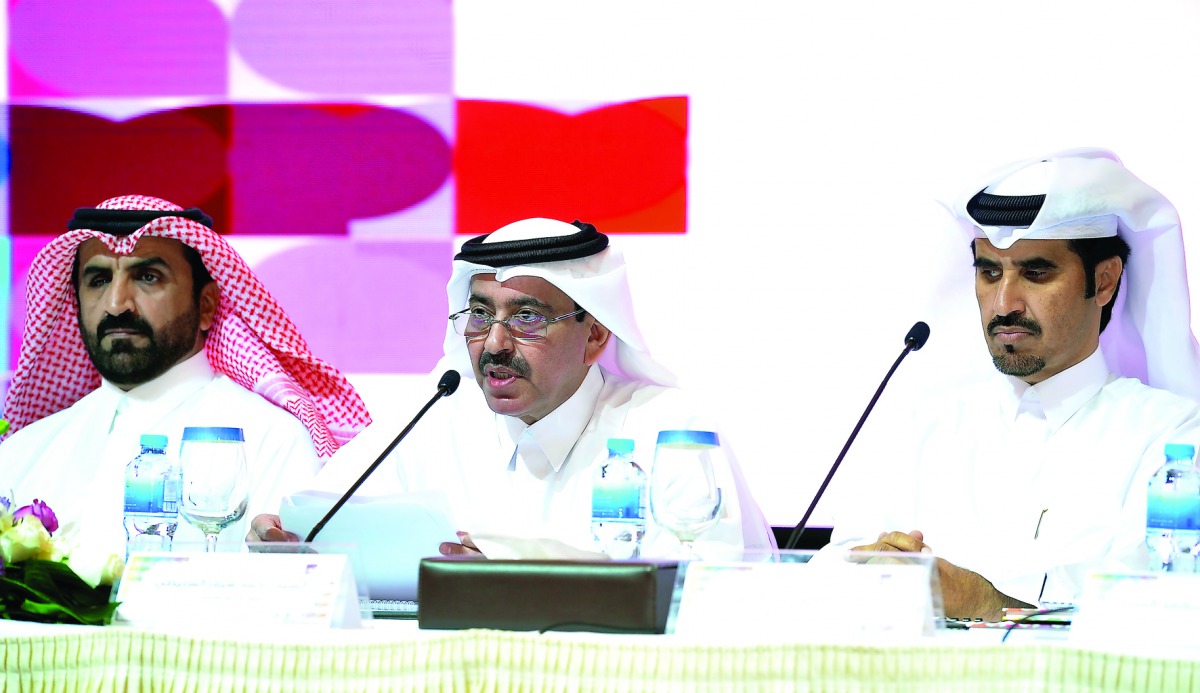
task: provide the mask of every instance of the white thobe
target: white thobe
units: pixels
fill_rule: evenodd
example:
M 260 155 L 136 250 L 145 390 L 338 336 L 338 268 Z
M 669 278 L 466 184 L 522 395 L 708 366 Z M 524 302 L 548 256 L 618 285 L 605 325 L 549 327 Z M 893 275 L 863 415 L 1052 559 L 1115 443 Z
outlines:
M 125 392 L 108 381 L 70 407 L 22 428 L 0 445 L 0 488 L 13 491 L 16 502 L 27 503 L 37 497 L 50 505 L 62 523 L 73 523 L 77 540 L 111 548 L 111 552 L 124 555 L 123 503 L 125 466 L 140 452 L 140 435 L 157 433 L 168 437 L 168 456 L 177 457 L 184 426 L 218 426 L 242 428 L 251 482 L 247 516 L 275 510 L 284 491 L 312 478 L 321 465 L 307 429 L 292 415 L 214 371 L 202 351 L 152 381 Z M 203 535 L 181 518 L 175 538 L 176 545 L 203 541 Z M 222 531 L 221 543 L 243 542 L 246 532 L 244 519 Z
M 1200 443 L 1200 405 L 1191 400 L 1109 373 L 1100 349 L 1082 362 L 1034 386 L 1010 376 L 998 376 L 916 409 L 913 426 L 903 427 L 913 437 L 891 440 L 888 449 L 863 449 L 838 489 L 831 549 L 875 542 L 880 532 L 920 530 L 937 556 L 981 574 L 1003 593 L 1027 602 L 1076 600 L 1090 569 L 1146 569 L 1147 555 L 1144 546 L 1146 490 L 1149 478 L 1162 463 L 1166 443 Z
M 517 418 L 493 414 L 476 382 L 465 380 L 448 401 L 437 404 L 357 493 L 362 496 L 435 491 L 445 493 L 456 528 L 470 533 L 525 539 L 553 539 L 583 550 L 594 551 L 590 526 L 593 465 L 606 456 L 608 438 L 627 438 L 635 441 L 634 459 L 650 474 L 658 431 L 678 429 L 715 430 L 680 390 L 627 380 L 594 365 L 575 394 L 540 421 L 528 426 Z M 773 546 L 770 529 L 750 494 L 728 445 L 716 457 L 716 477 L 723 491 L 724 508 L 719 522 L 696 541 L 696 549 L 703 554 L 707 547 L 764 548 Z M 342 493 L 389 444 L 402 427 L 401 422 L 374 423 L 335 454 L 317 477 L 317 489 Z M 649 519 L 642 555 L 667 557 L 679 554 L 679 542 Z

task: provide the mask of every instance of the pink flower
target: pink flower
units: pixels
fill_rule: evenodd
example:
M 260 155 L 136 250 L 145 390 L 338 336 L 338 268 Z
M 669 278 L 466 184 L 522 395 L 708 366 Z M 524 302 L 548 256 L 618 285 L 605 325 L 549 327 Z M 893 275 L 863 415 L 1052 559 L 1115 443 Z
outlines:
M 53 510 L 45 503 L 35 498 L 31 504 L 20 508 L 13 515 L 14 523 L 28 517 L 32 517 L 40 521 L 40 522 L 47 532 L 51 534 L 59 528 L 59 522 Z

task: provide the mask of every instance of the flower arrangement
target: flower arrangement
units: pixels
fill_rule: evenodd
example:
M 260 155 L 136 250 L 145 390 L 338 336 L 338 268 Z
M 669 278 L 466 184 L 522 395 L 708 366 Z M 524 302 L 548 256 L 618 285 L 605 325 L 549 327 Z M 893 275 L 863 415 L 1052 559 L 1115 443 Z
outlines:
M 71 550 L 69 541 L 53 534 L 60 529 L 58 518 L 48 504 L 36 499 L 31 504 L 18 507 L 8 498 L 0 497 L 0 618 L 55 623 L 102 625 L 111 621 L 118 604 L 109 601 L 112 583 L 121 573 L 123 562 L 119 556 L 91 556 L 87 550 Z

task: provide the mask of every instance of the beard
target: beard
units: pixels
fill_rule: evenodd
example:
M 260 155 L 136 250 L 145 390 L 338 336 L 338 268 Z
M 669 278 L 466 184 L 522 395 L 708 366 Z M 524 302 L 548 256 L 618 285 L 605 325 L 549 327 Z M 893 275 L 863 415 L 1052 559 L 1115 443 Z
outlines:
M 92 331 L 81 325 L 82 338 L 92 363 L 105 379 L 119 386 L 136 386 L 153 380 L 190 355 L 199 335 L 200 309 L 196 306 L 166 323 L 158 331 L 144 320 L 129 313 L 114 316 L 106 315 Z M 148 338 L 148 344 L 138 347 L 128 338 L 119 338 L 112 341 L 107 349 L 101 344 L 105 334 L 116 329 L 134 330 Z
M 1006 350 L 999 354 L 993 354 L 992 359 L 996 368 L 1003 374 L 1019 377 L 1024 377 L 1032 375 L 1042 370 L 1046 365 L 1044 359 L 1032 354 L 1020 354 Z
M 1003 345 L 999 353 L 993 352 L 992 359 L 995 367 L 1003 374 L 1019 377 L 1025 377 L 1039 372 L 1046 366 L 1045 360 L 1036 355 L 1027 353 L 1017 353 L 1012 345 Z M 988 324 L 986 330 L 989 336 L 993 334 L 994 329 L 1000 327 L 1020 327 L 1029 331 L 1033 337 L 1042 335 L 1042 329 L 1036 321 L 1011 313 L 1004 316 L 995 316 Z

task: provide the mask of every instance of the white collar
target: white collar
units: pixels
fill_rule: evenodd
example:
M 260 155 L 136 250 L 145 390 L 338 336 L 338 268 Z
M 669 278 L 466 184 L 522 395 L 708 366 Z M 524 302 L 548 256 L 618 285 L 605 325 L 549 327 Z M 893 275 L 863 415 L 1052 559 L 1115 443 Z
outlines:
M 505 428 L 515 447 L 523 437 L 531 438 L 539 447 L 555 472 L 559 470 L 591 420 L 604 385 L 604 380 L 599 365 L 592 365 L 580 386 L 573 395 L 546 416 L 529 426 L 516 417 L 496 415 L 499 426 Z
M 1101 349 L 1097 348 L 1092 354 L 1079 363 L 1035 385 L 1031 385 L 1014 376 L 1006 376 L 1008 397 L 1003 397 L 1000 403 L 1005 420 L 1011 421 L 1015 419 L 1024 402 L 1028 405 L 1028 400 L 1037 400 L 1040 404 L 1051 431 L 1056 431 L 1112 379 Z
M 169 411 L 207 385 L 216 376 L 209 363 L 205 350 L 201 349 L 198 353 L 175 365 L 155 379 L 137 386 L 128 391 L 124 391 L 109 381 L 102 380 L 101 388 L 109 398 L 113 398 L 122 405 L 122 411 L 134 410 L 151 406 L 163 412 Z

